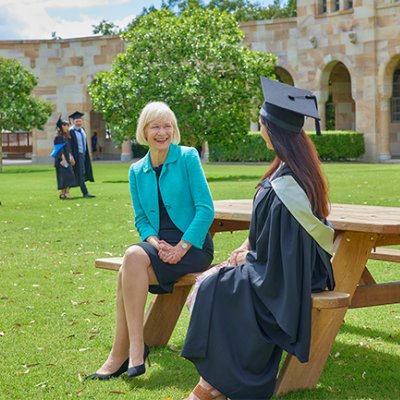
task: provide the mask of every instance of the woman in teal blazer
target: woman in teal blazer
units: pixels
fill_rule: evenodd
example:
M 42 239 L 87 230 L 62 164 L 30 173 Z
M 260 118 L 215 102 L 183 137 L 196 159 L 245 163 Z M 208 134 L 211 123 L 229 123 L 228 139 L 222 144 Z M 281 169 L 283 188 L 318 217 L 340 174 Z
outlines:
M 209 229 L 214 217 L 213 203 L 197 150 L 190 147 L 178 146 L 180 134 L 175 115 L 164 102 L 153 102 L 146 105 L 140 114 L 136 134 L 137 143 L 149 145 L 149 152 L 144 157 L 132 165 L 129 172 L 129 183 L 135 215 L 135 225 L 142 241 L 128 248 L 125 253 L 118 277 L 116 329 L 113 347 L 106 361 L 101 368 L 86 378 L 103 380 L 119 376 L 127 371 L 128 377 L 134 377 L 145 373 L 144 362 L 150 352 L 143 338 L 144 310 L 148 291 L 155 293 L 171 293 L 176 280 L 187 273 L 204 271 L 209 267 L 213 257 L 213 244 Z

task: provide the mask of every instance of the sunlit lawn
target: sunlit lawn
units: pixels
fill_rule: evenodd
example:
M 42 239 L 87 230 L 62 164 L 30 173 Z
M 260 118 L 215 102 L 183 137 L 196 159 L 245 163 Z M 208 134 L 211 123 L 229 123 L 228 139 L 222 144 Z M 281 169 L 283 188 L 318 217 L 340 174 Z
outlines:
M 152 366 L 144 376 L 133 380 L 121 378 L 106 382 L 81 382 L 81 377 L 93 372 L 104 360 L 110 348 L 113 334 L 116 273 L 108 271 L 94 269 L 94 258 L 110 255 L 122 255 L 126 247 L 138 241 L 134 226 L 127 180 L 128 163 L 95 163 L 94 168 L 96 182 L 87 184 L 96 199 L 81 199 L 79 189 L 73 189 L 74 201 L 60 201 L 57 194 L 54 169 L 48 166 L 5 167 L 0 179 L 0 358 L 0 399 L 58 399 L 79 397 L 89 399 L 183 399 L 198 379 L 193 365 L 179 356 L 188 322 L 188 312 L 184 311 L 167 348 L 151 349 Z M 281 399 L 400 399 L 400 305 L 353 310 L 348 312 L 317 389 L 287 395 Z M 330 184 L 332 202 L 400 206 L 400 165 L 355 164 L 325 164 L 324 168 Z M 214 199 L 251 198 L 257 181 L 265 170 L 266 165 L 205 165 Z M 245 233 L 217 234 L 215 241 L 217 262 L 222 260 L 243 240 Z M 400 280 L 400 265 L 380 262 L 371 262 L 370 269 L 380 281 Z

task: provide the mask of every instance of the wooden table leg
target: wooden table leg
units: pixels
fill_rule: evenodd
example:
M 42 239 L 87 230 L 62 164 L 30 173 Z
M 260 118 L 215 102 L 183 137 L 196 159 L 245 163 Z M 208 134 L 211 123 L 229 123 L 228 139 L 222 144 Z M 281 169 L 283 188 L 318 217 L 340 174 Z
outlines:
M 189 285 L 185 286 L 175 286 L 172 294 L 168 294 L 156 295 L 153 299 L 146 312 L 144 327 L 144 342 L 150 346 L 166 346 L 170 338 L 181 313 L 183 307 L 188 296 L 192 286 Z
M 282 395 L 289 392 L 297 390 L 311 389 L 315 387 L 319 379 L 331 348 L 346 312 L 346 308 L 338 309 L 313 309 L 312 314 L 312 332 L 309 361 L 304 364 L 300 363 L 295 356 L 288 354 L 282 367 L 279 374 L 275 390 L 275 395 Z
M 347 307 L 341 309 L 327 310 L 313 310 L 312 333 L 309 362 L 302 364 L 294 357 L 288 356 L 280 372 L 277 383 L 276 392 L 277 395 L 291 391 L 315 387 L 321 375 L 330 351 L 347 310 Z M 332 261 L 336 283 L 335 290 L 350 294 L 351 299 L 360 280 L 371 251 L 374 246 L 377 237 L 376 235 L 353 232 L 342 232 L 337 235 L 335 242 L 335 253 Z

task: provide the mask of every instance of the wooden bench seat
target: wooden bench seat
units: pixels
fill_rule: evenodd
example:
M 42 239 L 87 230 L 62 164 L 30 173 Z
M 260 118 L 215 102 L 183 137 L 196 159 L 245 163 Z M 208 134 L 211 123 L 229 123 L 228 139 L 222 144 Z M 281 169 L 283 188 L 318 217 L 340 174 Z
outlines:
M 371 252 L 370 259 L 394 262 L 400 263 L 400 249 L 387 248 L 383 247 L 377 247 L 376 249 Z
M 106 269 L 111 270 L 118 271 L 122 264 L 122 257 L 112 257 L 108 258 L 102 258 L 96 259 L 95 264 L 96 268 Z M 195 284 L 196 278 L 199 274 L 197 273 L 191 273 L 186 275 L 181 278 L 176 282 L 175 286 L 186 286 L 190 285 L 191 286 Z
M 165 346 L 168 342 L 191 288 L 195 284 L 198 273 L 190 273 L 179 279 L 176 283 L 172 294 L 155 295 L 145 317 L 145 340 L 149 345 L 156 346 Z M 345 293 L 324 291 L 320 293 L 312 293 L 312 303 L 313 309 L 319 310 L 326 309 L 335 309 L 349 306 L 349 295 Z M 98 268 L 118 271 L 122 263 L 122 257 L 97 258 L 94 265 Z M 164 324 L 169 326 L 164 329 Z M 157 338 L 157 331 L 159 335 Z

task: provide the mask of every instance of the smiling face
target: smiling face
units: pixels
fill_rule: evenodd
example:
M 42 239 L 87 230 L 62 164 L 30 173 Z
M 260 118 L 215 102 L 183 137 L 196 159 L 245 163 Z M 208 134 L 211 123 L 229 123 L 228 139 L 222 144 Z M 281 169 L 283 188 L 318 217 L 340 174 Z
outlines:
M 167 118 L 155 120 L 149 123 L 145 129 L 145 136 L 149 146 L 150 150 L 163 151 L 167 150 L 172 142 L 173 134 L 173 124 L 170 118 Z

